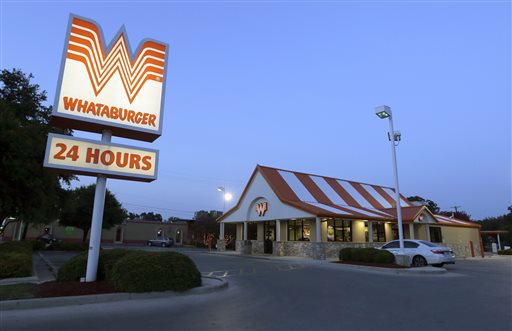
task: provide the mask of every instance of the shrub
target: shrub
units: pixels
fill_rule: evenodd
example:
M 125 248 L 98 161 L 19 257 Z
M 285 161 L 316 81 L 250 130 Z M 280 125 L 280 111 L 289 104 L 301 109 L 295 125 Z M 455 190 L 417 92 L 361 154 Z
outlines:
M 130 292 L 165 291 L 167 290 L 182 291 L 201 285 L 201 276 L 194 263 L 191 259 L 182 254 L 174 252 L 157 253 L 151 252 L 135 251 L 119 259 L 114 265 L 111 274 L 114 285 L 121 291 Z
M 0 245 L 0 253 L 4 252 L 11 253 L 20 253 L 30 255 L 32 255 L 32 246 L 31 242 L 25 241 L 8 241 L 10 242 L 5 242 L 1 244 Z
M 500 255 L 512 255 L 512 249 L 508 249 L 504 250 L 499 250 L 498 253 Z
M 394 254 L 386 250 L 376 250 L 376 254 L 374 258 L 374 262 L 379 263 L 395 263 L 395 258 Z
M 339 257 L 341 261 L 365 262 L 372 263 L 394 263 L 395 259 L 394 255 L 390 252 L 385 250 L 381 250 L 373 248 L 344 248 L 340 250 Z
M 88 252 L 83 252 L 64 263 L 58 272 L 57 281 L 77 281 L 86 275 L 87 266 Z M 113 249 L 111 250 L 100 250 L 97 274 L 97 280 L 110 279 L 110 274 L 113 266 L 117 260 L 132 252 L 128 250 L 118 249 Z
M 100 259 L 102 259 L 103 273 L 106 279 L 110 280 L 111 278 L 111 274 L 114 264 L 121 258 L 128 254 L 134 252 L 132 251 L 121 249 L 113 249 L 111 250 L 106 250 L 101 252 L 100 255 Z
M 86 274 L 88 252 L 84 252 L 72 258 L 66 262 L 59 268 L 57 277 L 57 281 L 79 281 L 82 276 L 83 278 Z M 102 269 L 101 266 L 101 260 L 98 264 L 98 279 L 100 279 L 102 275 L 101 274 Z
M 352 248 L 344 248 L 340 250 L 339 256 L 339 260 L 342 261 L 351 261 L 352 259 Z
M 28 277 L 32 276 L 32 254 L 28 255 L 22 252 L 1 252 L 0 255 L 1 266 L 0 271 L 0 279 L 6 278 L 17 277 Z

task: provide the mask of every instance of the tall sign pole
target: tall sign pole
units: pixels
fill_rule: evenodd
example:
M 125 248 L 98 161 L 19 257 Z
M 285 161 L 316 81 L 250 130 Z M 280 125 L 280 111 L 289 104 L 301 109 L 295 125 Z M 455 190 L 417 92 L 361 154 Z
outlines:
M 101 237 L 104 209 L 106 190 L 106 186 L 107 178 L 103 175 L 97 175 L 96 185 L 92 217 L 91 223 L 90 238 L 87 264 L 86 277 L 85 282 L 91 282 L 96 281 L 99 257 L 99 253 L 101 242 Z M 112 135 L 111 131 L 107 130 L 103 130 L 101 142 L 106 143 L 110 143 Z
M 97 180 L 91 224 L 90 238 L 87 267 L 85 278 L 87 283 L 97 280 L 97 274 L 105 200 L 107 178 L 151 182 L 157 178 L 158 150 L 111 143 L 111 137 L 116 136 L 148 142 L 156 140 L 162 133 L 163 112 L 168 52 L 168 45 L 152 39 L 145 39 L 141 41 L 135 52 L 131 51 L 124 26 L 108 46 L 104 42 L 105 38 L 99 25 L 92 20 L 71 14 L 68 26 L 56 97 L 53 109 L 51 124 L 58 127 L 101 133 L 103 137 L 98 141 L 55 134 L 48 135 L 44 166 L 73 174 L 96 176 Z

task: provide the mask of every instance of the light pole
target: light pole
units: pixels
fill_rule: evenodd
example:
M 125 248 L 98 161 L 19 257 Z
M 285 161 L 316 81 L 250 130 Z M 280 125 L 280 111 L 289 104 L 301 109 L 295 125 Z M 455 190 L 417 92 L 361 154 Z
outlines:
M 226 205 L 226 201 L 230 201 L 232 198 L 232 194 L 226 191 L 224 187 L 221 186 L 217 188 L 217 192 L 218 191 L 223 193 L 223 214 L 224 216 Z M 220 226 L 220 232 L 219 239 L 224 240 L 224 223 L 221 223 Z
M 400 203 L 400 199 L 399 186 L 397 165 L 395 145 L 395 141 L 399 142 L 401 138 L 400 132 L 394 131 L 393 126 L 393 122 L 392 113 L 390 107 L 384 105 L 375 108 L 375 112 L 378 117 L 382 119 L 388 118 L 390 127 L 388 135 L 389 140 L 390 140 L 392 155 L 394 170 L 395 190 L 397 215 L 398 221 L 399 243 L 400 247 L 400 251 L 402 254 L 404 247 L 403 233 L 402 222 L 402 216 Z
M 232 198 L 232 194 L 226 191 L 224 187 L 221 186 L 217 188 L 217 192 L 218 191 L 223 193 L 223 214 L 225 213 L 226 201 L 230 201 Z

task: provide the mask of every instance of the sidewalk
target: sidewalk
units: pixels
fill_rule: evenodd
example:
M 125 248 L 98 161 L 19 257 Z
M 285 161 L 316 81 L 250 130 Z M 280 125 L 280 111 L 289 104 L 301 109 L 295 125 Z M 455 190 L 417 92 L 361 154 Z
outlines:
M 33 277 L 9 278 L 0 280 L 0 285 L 7 285 L 20 284 L 33 283 L 37 284 L 55 280 L 55 276 L 48 263 L 39 252 L 34 252 L 33 257 Z

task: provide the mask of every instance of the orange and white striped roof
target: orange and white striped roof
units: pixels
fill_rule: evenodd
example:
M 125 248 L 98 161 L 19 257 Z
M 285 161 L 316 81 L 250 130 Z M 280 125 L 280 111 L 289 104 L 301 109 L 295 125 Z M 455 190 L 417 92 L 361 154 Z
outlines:
M 257 169 L 267 181 L 281 201 L 291 204 L 299 208 L 320 216 L 340 216 L 354 218 L 385 220 L 395 218 L 392 214 L 381 210 L 396 207 L 394 196 L 395 192 L 393 188 L 333 178 L 257 165 Z M 413 206 L 405 197 L 401 196 L 401 205 L 406 207 Z
M 244 198 L 253 179 L 259 171 L 281 202 L 321 217 L 335 217 L 379 221 L 397 221 L 395 197 L 395 189 L 388 187 L 363 183 L 275 168 L 257 165 L 248 183 L 237 204 L 229 211 L 220 217 L 219 221 L 224 219 L 239 208 L 241 202 Z M 440 225 L 469 227 L 480 227 L 478 224 L 433 214 L 424 206 L 417 206 L 408 201 L 404 196 L 400 195 L 403 222 L 408 223 L 413 222 L 421 213 L 428 212 Z

